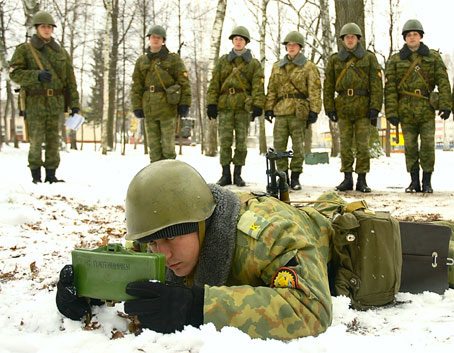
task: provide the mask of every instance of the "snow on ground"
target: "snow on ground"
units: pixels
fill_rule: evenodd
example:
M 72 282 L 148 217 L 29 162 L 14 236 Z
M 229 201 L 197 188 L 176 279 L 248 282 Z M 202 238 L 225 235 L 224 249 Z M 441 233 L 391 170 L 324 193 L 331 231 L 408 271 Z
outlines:
M 117 315 L 123 306 L 94 308 L 94 323 L 87 331 L 82 323 L 63 318 L 55 307 L 55 287 L 60 269 L 70 261 L 70 251 L 76 247 L 93 247 L 110 242 L 123 242 L 124 226 L 124 199 L 129 182 L 140 169 L 148 164 L 148 156 L 143 154 L 143 146 L 128 146 L 125 157 L 114 151 L 106 156 L 94 150 L 93 145 L 85 144 L 83 151 L 61 152 L 62 163 L 56 174 L 67 183 L 33 185 L 27 165 L 28 144 L 22 144 L 18 150 L 5 145 L 0 153 L 0 258 L 0 352 L 229 352 L 233 351 L 242 352 L 373 352 L 377 351 L 434 352 L 451 350 L 454 342 L 454 288 L 441 295 L 428 292 L 416 295 L 399 292 L 396 306 L 360 312 L 349 308 L 349 300 L 344 297 L 333 298 L 334 318 L 332 326 L 322 335 L 285 342 L 273 340 L 254 340 L 237 329 L 228 327 L 218 333 L 210 323 L 198 329 L 187 327 L 181 332 L 165 335 L 147 330 L 137 337 L 127 332 L 128 320 Z M 373 191 L 370 195 L 354 192 L 340 194 L 348 200 L 366 199 L 372 209 L 392 211 L 400 220 L 454 220 L 454 152 L 437 151 L 435 172 L 433 178 L 434 194 L 405 195 L 404 188 L 409 184 L 409 176 L 405 171 L 404 154 L 399 154 L 372 160 L 368 183 Z M 291 200 L 310 201 L 342 181 L 339 158 L 331 158 L 329 164 L 317 165 L 306 165 L 301 180 L 303 187 L 301 191 L 291 193 Z M 200 146 L 183 146 L 183 155 L 176 157 L 193 165 L 208 182 L 215 183 L 220 176 L 221 168 L 217 157 L 205 157 L 200 154 Z M 247 189 L 264 191 L 266 187 L 265 157 L 258 154 L 257 149 L 250 149 L 242 175 L 248 184 Z M 125 336 L 120 339 L 111 339 L 119 331 Z

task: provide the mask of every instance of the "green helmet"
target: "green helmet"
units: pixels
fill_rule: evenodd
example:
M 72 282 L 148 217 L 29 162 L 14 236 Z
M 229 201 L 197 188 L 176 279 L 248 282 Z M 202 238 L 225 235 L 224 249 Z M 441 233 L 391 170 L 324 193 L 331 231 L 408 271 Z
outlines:
M 302 34 L 297 31 L 292 31 L 288 33 L 284 39 L 283 44 L 286 45 L 287 45 L 288 42 L 294 42 L 298 44 L 302 47 L 304 46 L 304 38 Z
M 358 38 L 359 40 L 362 36 L 362 32 L 360 28 L 357 24 L 353 23 L 346 23 L 342 28 L 340 32 L 340 37 L 343 41 L 343 37 L 346 35 L 356 35 Z
M 171 226 L 187 223 L 200 222 L 205 220 L 211 216 L 215 207 L 215 202 L 209 187 L 199 173 L 191 166 L 181 161 L 175 160 L 162 160 L 153 163 L 142 169 L 132 180 L 127 191 L 125 208 L 126 212 L 127 240 L 137 240 L 148 236 Z
M 156 35 L 161 36 L 165 41 L 166 39 L 166 30 L 160 25 L 154 25 L 150 27 L 147 33 L 147 36 Z
M 402 29 L 402 34 L 405 40 L 405 38 L 406 34 L 411 31 L 415 31 L 420 33 L 421 35 L 421 37 L 424 33 L 423 27 L 420 21 L 416 19 L 409 19 L 404 25 Z
M 243 37 L 246 41 L 246 43 L 249 43 L 250 41 L 250 35 L 248 29 L 243 26 L 238 26 L 233 29 L 229 38 L 231 41 L 235 36 L 239 36 Z
M 56 27 L 53 17 L 48 12 L 44 11 L 38 11 L 33 17 L 32 21 L 32 25 L 35 26 L 37 26 L 43 24 L 51 25 L 54 27 Z

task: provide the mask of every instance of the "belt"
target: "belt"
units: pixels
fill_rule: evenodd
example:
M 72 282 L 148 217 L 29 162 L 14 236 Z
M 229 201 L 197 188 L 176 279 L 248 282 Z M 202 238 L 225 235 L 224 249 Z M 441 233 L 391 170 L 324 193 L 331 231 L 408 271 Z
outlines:
M 338 94 L 340 95 L 355 96 L 353 95 L 364 96 L 369 96 L 369 91 L 365 90 L 360 90 L 350 89 L 346 89 L 348 90 L 339 91 Z
M 150 93 L 161 92 L 165 92 L 165 89 L 164 88 L 160 86 L 150 85 L 149 87 L 149 91 Z
M 60 89 L 45 89 L 41 90 L 26 90 L 26 95 L 29 96 L 44 95 L 49 96 L 60 95 L 64 94 L 64 90 Z
M 240 88 L 230 88 L 227 90 L 225 90 L 220 93 L 222 95 L 232 95 L 238 93 L 242 93 L 247 92 L 244 89 Z
M 277 102 L 278 102 L 284 99 L 289 98 L 306 99 L 308 98 L 305 95 L 297 93 L 298 94 L 286 94 L 277 98 Z
M 409 96 L 426 99 L 428 98 L 430 93 L 428 91 L 419 89 L 415 89 L 414 91 L 403 91 L 399 93 L 399 98 L 401 98 L 404 96 Z

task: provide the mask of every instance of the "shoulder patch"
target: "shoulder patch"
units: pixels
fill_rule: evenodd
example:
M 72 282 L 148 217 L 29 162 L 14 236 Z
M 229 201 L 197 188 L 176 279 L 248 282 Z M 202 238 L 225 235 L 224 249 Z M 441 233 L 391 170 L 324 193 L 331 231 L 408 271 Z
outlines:
M 237 229 L 257 240 L 259 239 L 262 232 L 270 223 L 270 222 L 261 216 L 249 210 L 247 210 L 241 217 L 237 225 Z
M 296 273 L 293 269 L 286 267 L 281 267 L 275 274 L 271 282 L 271 287 L 274 288 L 297 288 L 297 284 L 298 278 Z
M 377 70 L 377 76 L 381 79 L 382 79 L 382 75 L 381 70 Z
M 183 76 L 186 78 L 188 78 L 188 74 L 185 70 L 183 73 Z

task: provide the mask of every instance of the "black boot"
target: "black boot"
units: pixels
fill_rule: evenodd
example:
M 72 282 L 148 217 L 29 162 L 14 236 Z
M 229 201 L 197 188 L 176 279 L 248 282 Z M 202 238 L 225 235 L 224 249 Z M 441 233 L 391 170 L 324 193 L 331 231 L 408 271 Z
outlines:
M 366 180 L 366 174 L 364 173 L 360 173 L 362 174 L 358 174 L 357 182 L 356 186 L 356 190 L 365 193 L 370 193 L 371 191 L 371 190 L 368 186 Z
M 406 193 L 410 193 L 421 192 L 421 187 L 420 183 L 419 172 L 411 172 L 410 174 L 411 178 L 411 182 L 410 184 L 405 190 Z M 430 184 L 430 178 L 429 180 L 429 186 Z
M 240 187 L 242 187 L 246 185 L 245 181 L 241 178 L 241 172 L 242 166 L 238 165 L 235 165 L 234 170 L 234 184 Z
M 37 168 L 35 169 L 31 169 L 32 178 L 33 178 L 32 182 L 35 184 L 43 182 L 41 180 L 41 168 Z
M 344 175 L 344 180 L 339 185 L 335 187 L 335 190 L 340 191 L 354 190 L 353 189 L 353 185 L 352 172 L 345 172 Z
M 220 179 L 218 180 L 217 184 L 221 186 L 231 185 L 232 183 L 232 181 L 230 169 L 230 165 L 224 165 L 226 166 L 222 166 L 222 175 Z
M 60 182 L 66 182 L 63 180 L 57 179 L 57 177 L 55 175 L 56 169 L 46 169 L 46 175 L 45 182 L 49 182 L 50 184 Z
M 423 172 L 422 187 L 422 192 L 425 193 L 433 193 L 433 190 L 431 184 L 431 177 L 432 173 L 430 172 Z
M 291 180 L 290 185 L 292 190 L 301 190 L 301 186 L 299 181 L 299 177 L 300 173 L 298 172 L 293 172 L 292 170 L 291 176 Z

